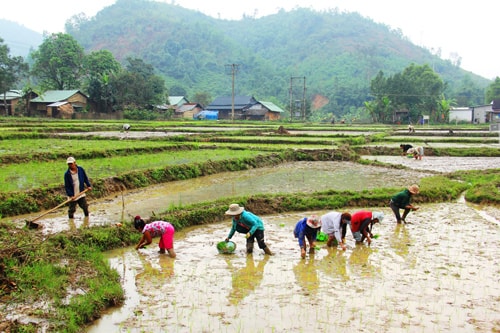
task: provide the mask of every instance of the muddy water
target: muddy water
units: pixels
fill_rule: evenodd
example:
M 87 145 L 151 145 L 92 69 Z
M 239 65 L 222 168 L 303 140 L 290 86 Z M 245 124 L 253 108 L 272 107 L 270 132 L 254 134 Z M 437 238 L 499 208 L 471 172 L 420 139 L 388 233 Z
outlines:
M 157 253 L 157 238 L 149 248 L 137 252 L 130 247 L 109 253 L 111 265 L 121 274 L 127 297 L 125 305 L 105 316 L 91 327 L 88 332 L 350 332 L 491 332 L 500 330 L 500 286 L 498 282 L 500 258 L 499 220 L 479 214 L 476 208 L 462 202 L 425 205 L 407 218 L 412 224 L 396 225 L 389 209 L 382 209 L 386 215 L 383 223 L 374 227 L 374 233 L 380 236 L 370 245 L 356 245 L 348 231 L 346 251 L 328 248 L 323 243 L 315 254 L 301 259 L 297 242 L 291 234 L 296 221 L 312 212 L 264 216 L 267 242 L 276 255 L 269 257 L 256 248 L 253 255 L 245 255 L 244 237 L 238 234 L 232 239 L 239 245 L 233 255 L 218 255 L 215 244 L 226 237 L 230 221 L 177 232 L 175 245 L 178 258 L 172 259 Z
M 91 217 L 87 220 L 83 219 L 82 212 L 78 207 L 74 220 L 68 220 L 65 208 L 50 214 L 36 221 L 43 226 L 42 231 L 46 233 L 52 233 L 67 229 L 98 225 L 112 224 L 125 220 L 130 220 L 137 215 L 148 217 L 155 213 L 159 213 L 172 206 L 180 206 L 215 198 L 264 193 L 310 192 L 334 188 L 338 190 L 358 190 L 381 187 L 396 186 L 413 182 L 430 174 L 424 171 L 408 173 L 404 170 L 395 170 L 383 167 L 361 166 L 355 163 L 345 162 L 293 162 L 274 167 L 256 169 L 238 172 L 229 172 L 182 181 L 178 181 L 112 196 L 101 200 L 90 201 Z M 34 219 L 38 215 L 19 216 L 17 220 L 21 225 L 24 221 Z
M 347 239 L 349 246 L 346 252 L 321 246 L 318 251 L 302 260 L 297 242 L 291 234 L 296 221 L 312 213 L 321 214 L 325 211 L 306 212 L 264 216 L 267 243 L 275 253 L 273 257 L 265 256 L 257 247 L 253 255 L 245 255 L 245 238 L 236 233 L 233 240 L 239 245 L 234 255 L 218 255 L 215 244 L 226 237 L 230 226 L 229 219 L 223 223 L 189 228 L 176 233 L 175 245 L 178 258 L 172 259 L 157 253 L 157 239 L 147 248 L 136 252 L 131 246 L 108 253 L 110 263 L 120 274 L 126 294 L 125 304 L 121 308 L 112 309 L 91 327 L 88 332 L 330 332 L 494 332 L 500 330 L 500 286 L 498 282 L 500 254 L 500 209 L 493 207 L 476 207 L 460 201 L 452 203 L 427 204 L 407 218 L 413 224 L 397 225 L 388 207 L 380 209 L 387 215 L 382 224 L 376 225 L 374 231 L 379 237 L 370 246 L 356 245 L 349 233 Z M 77 210 L 76 219 L 68 222 L 63 209 L 40 220 L 43 233 L 94 225 L 114 223 L 138 214 L 148 216 L 154 211 L 160 212 L 171 205 L 180 205 L 212 198 L 266 192 L 290 192 L 332 188 L 358 190 L 371 187 L 404 186 L 434 172 L 497 167 L 499 159 L 458 159 L 427 157 L 420 161 L 395 156 L 377 157 L 381 161 L 411 166 L 407 171 L 337 162 L 293 163 L 277 167 L 216 175 L 149 188 L 91 202 L 91 218 L 87 221 L 82 218 L 81 210 Z M 352 207 L 350 212 L 367 207 Z
M 157 254 L 157 238 L 147 249 L 136 251 L 131 248 L 119 249 L 108 254 L 111 265 L 120 272 L 127 299 L 122 307 L 112 310 L 90 328 L 88 332 L 348 332 L 356 331 L 371 332 L 490 332 L 500 330 L 500 287 L 498 283 L 500 256 L 500 214 L 498 208 L 471 206 L 460 200 L 452 203 L 427 204 L 406 219 L 412 224 L 397 225 L 388 207 L 380 209 L 387 215 L 382 224 L 375 226 L 374 233 L 380 235 L 370 246 L 356 245 L 348 232 L 348 251 L 327 248 L 323 243 L 315 254 L 301 259 L 297 242 L 291 233 L 297 220 L 312 213 L 322 214 L 326 211 L 305 212 L 263 216 L 266 229 L 266 241 L 276 255 L 269 257 L 256 248 L 253 255 L 245 254 L 245 239 L 237 233 L 233 239 L 239 247 L 233 255 L 219 255 L 214 245 L 228 235 L 230 219 L 222 223 L 191 228 L 177 232 L 175 243 L 177 259 Z M 283 170 L 271 168 L 261 174 L 252 172 L 248 180 L 244 173 L 226 174 L 235 178 L 210 178 L 202 182 L 209 187 L 220 182 L 235 182 L 224 194 L 220 187 L 212 193 L 231 195 L 235 188 L 238 194 L 247 186 L 261 186 L 268 191 L 267 182 L 258 183 L 256 178 L 270 175 L 275 185 L 292 186 L 296 190 L 305 190 L 312 185 L 304 180 L 321 176 L 316 163 L 301 166 L 295 165 L 305 176 L 288 180 L 278 172 Z M 333 168 L 339 172 L 332 187 L 349 186 L 342 179 L 352 180 L 365 174 L 364 186 L 380 186 L 378 182 L 391 182 L 398 171 L 367 167 L 353 177 L 343 173 L 343 166 L 353 173 L 359 166 L 341 163 Z M 416 170 L 403 172 L 402 178 L 394 181 L 403 184 L 424 174 Z M 426 167 L 431 170 L 453 171 L 457 165 L 444 158 L 439 168 Z M 183 200 L 198 200 L 185 193 Z M 467 162 L 461 168 L 476 167 Z M 310 177 L 305 170 L 312 171 L 316 177 Z M 423 166 L 423 161 L 408 160 Z M 496 167 L 493 160 L 485 165 Z M 359 184 L 352 182 L 353 187 L 359 190 Z M 176 190 L 192 184 L 185 183 Z M 352 212 L 362 207 L 352 207 Z

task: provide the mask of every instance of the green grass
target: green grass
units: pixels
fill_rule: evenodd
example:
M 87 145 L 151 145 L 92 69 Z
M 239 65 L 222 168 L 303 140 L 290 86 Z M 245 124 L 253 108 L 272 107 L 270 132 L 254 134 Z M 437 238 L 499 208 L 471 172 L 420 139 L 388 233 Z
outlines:
M 216 161 L 238 158 L 255 157 L 263 152 L 256 150 L 212 149 L 203 149 L 194 151 L 172 151 L 149 154 L 141 154 L 126 156 L 116 156 L 112 158 L 100 158 L 84 160 L 80 160 L 77 150 L 74 155 L 78 164 L 84 168 L 90 178 L 100 179 L 119 175 L 134 170 L 136 171 L 159 168 L 184 164 L 191 164 L 205 162 L 209 160 Z M 63 175 L 67 168 L 65 159 L 60 161 L 46 162 L 31 162 L 19 164 L 9 164 L 0 166 L 0 192 L 6 192 L 19 191 L 37 188 L 50 187 L 58 184 L 62 186 L 63 182 Z

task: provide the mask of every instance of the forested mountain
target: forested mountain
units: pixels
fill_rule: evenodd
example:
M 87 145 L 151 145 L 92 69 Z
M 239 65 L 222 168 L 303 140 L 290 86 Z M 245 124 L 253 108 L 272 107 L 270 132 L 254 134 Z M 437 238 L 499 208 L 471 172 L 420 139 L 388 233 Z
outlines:
M 42 43 L 43 39 L 42 35 L 23 26 L 17 23 L 4 19 L 0 19 L 0 36 L 9 47 L 10 54 L 14 56 L 27 56 L 32 49 L 35 49 Z
M 331 11 L 319 12 L 302 8 L 295 9 L 289 12 L 283 10 L 275 14 L 261 18 L 245 17 L 239 21 L 215 19 L 196 11 L 185 9 L 177 5 L 144 0 L 118 0 L 115 4 L 98 12 L 95 17 L 75 16 L 66 23 L 66 32 L 73 36 L 87 52 L 105 49 L 111 51 L 117 60 L 122 62 L 128 57 L 137 57 L 152 65 L 160 76 L 165 78 L 170 95 L 184 95 L 191 99 L 197 94 L 205 93 L 214 98 L 220 95 L 230 96 L 232 89 L 232 77 L 230 68 L 236 69 L 234 84 L 236 95 L 252 95 L 258 99 L 273 101 L 284 107 L 289 106 L 291 89 L 294 97 L 306 90 L 306 100 L 325 114 L 343 115 L 363 106 L 364 102 L 370 100 L 370 81 L 381 71 L 386 75 L 393 75 L 402 71 L 412 63 L 419 65 L 427 64 L 437 72 L 446 84 L 446 98 L 455 100 L 459 106 L 484 104 L 484 90 L 491 81 L 461 69 L 458 64 L 442 59 L 423 48 L 413 44 L 398 31 L 354 13 Z M 299 84 L 293 83 L 292 76 L 305 79 Z

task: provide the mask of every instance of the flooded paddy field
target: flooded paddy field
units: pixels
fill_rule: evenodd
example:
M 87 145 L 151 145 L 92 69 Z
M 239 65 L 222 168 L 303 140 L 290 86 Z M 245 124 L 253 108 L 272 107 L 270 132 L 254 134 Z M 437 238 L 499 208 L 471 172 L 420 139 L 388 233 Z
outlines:
M 425 171 L 414 171 L 410 173 L 406 170 L 374 166 L 365 166 L 352 162 L 293 162 L 276 166 L 232 172 L 226 172 L 198 178 L 161 184 L 142 189 L 129 191 L 98 200 L 90 201 L 90 209 L 91 215 L 89 219 L 84 220 L 81 211 L 77 210 L 74 220 L 68 221 L 66 208 L 58 210 L 37 221 L 44 226 L 42 233 L 54 233 L 59 231 L 77 228 L 83 225 L 88 226 L 115 224 L 125 219 L 128 221 L 137 215 L 144 216 L 150 216 L 153 212 L 160 213 L 169 207 L 200 202 L 217 198 L 262 193 L 274 194 L 279 193 L 311 192 L 331 189 L 340 190 L 359 190 L 395 186 L 417 182 L 420 178 L 433 175 Z M 17 222 L 22 226 L 25 220 L 31 220 L 34 216 L 17 216 Z
M 111 309 L 89 328 L 87 332 L 328 332 L 495 332 L 500 330 L 500 236 L 500 210 L 495 207 L 480 207 L 459 201 L 423 205 L 420 210 L 409 215 L 409 224 L 397 225 L 389 208 L 345 207 L 350 212 L 363 209 L 384 211 L 383 223 L 374 227 L 374 233 L 379 236 L 370 246 L 355 243 L 348 229 L 346 252 L 318 242 L 320 249 L 301 260 L 298 244 L 292 233 L 295 222 L 313 213 L 320 215 L 327 211 L 305 211 L 264 216 L 266 243 L 276 255 L 266 256 L 257 246 L 251 256 L 245 253 L 245 238 L 238 233 L 232 239 L 238 246 L 233 255 L 218 254 L 216 244 L 227 236 L 231 221 L 188 228 L 177 232 L 175 238 L 176 259 L 157 254 L 157 238 L 148 248 L 135 251 L 131 246 L 106 253 L 110 263 L 120 274 L 126 297 L 123 306 Z M 78 227 L 111 223 L 137 215 L 148 216 L 151 211 L 161 212 L 164 207 L 211 198 L 256 193 L 318 190 L 327 188 L 359 190 L 372 187 L 405 186 L 431 174 L 474 168 L 495 168 L 499 158 L 480 160 L 473 158 L 426 157 L 421 161 L 395 156 L 375 156 L 387 163 L 408 163 L 409 169 L 392 169 L 384 167 L 364 166 L 349 162 L 302 162 L 267 168 L 209 176 L 126 193 L 122 196 L 91 202 L 91 216 L 88 222 L 77 216 L 73 226 L 69 224 L 64 211 L 41 222 L 45 234 Z
M 363 209 L 384 211 L 383 223 L 374 227 L 374 233 L 379 236 L 370 246 L 355 243 L 348 229 L 348 249 L 343 251 L 318 243 L 320 249 L 301 260 L 298 244 L 292 233 L 295 222 L 311 214 L 323 214 L 328 211 L 307 211 L 264 215 L 266 241 L 275 255 L 267 256 L 256 247 L 252 256 L 245 253 L 245 238 L 237 233 L 233 238 L 238 247 L 233 255 L 220 255 L 215 245 L 227 236 L 230 226 L 229 217 L 222 223 L 187 228 L 176 233 L 175 239 L 176 259 L 157 254 L 157 238 L 145 249 L 136 252 L 132 246 L 105 253 L 111 266 L 119 272 L 126 299 L 123 306 L 111 309 L 85 331 L 90 332 L 350 332 L 500 332 L 500 326 L 500 210 L 496 207 L 471 205 L 459 199 L 455 202 L 426 204 L 408 217 L 409 224 L 397 225 L 389 207 L 343 207 L 351 212 Z M 66 209 L 59 210 L 38 221 L 43 226 L 39 232 L 47 234 L 72 229 L 112 224 L 140 215 L 147 217 L 174 205 L 178 206 L 222 197 L 260 193 L 309 192 L 328 189 L 355 190 L 383 187 L 405 187 L 437 172 L 449 172 L 460 170 L 497 168 L 499 158 L 457 158 L 426 156 L 420 161 L 399 156 L 362 156 L 390 164 L 404 165 L 405 169 L 362 165 L 349 162 L 296 162 L 268 168 L 226 173 L 128 191 L 99 200 L 90 200 L 90 219 L 84 219 L 79 208 L 74 220 L 67 220 Z M 139 132 L 138 137 L 154 137 L 158 132 Z M 38 214 L 16 218 L 20 225 Z M 449 146 L 455 143 L 430 143 L 434 146 Z M 125 137 L 125 133 L 115 132 L 109 135 Z M 187 135 L 172 130 L 172 135 Z
M 88 332 L 350 332 L 497 332 L 500 328 L 500 286 L 498 282 L 500 258 L 499 220 L 478 214 L 478 208 L 459 201 L 454 203 L 428 204 L 409 216 L 412 224 L 397 225 L 389 209 L 382 209 L 386 216 L 382 224 L 375 226 L 373 231 L 380 236 L 370 245 L 356 244 L 348 231 L 346 251 L 327 247 L 322 242 L 316 252 L 301 260 L 298 244 L 292 233 L 296 221 L 312 213 L 322 214 L 326 211 L 305 212 L 264 216 L 266 242 L 276 255 L 268 256 L 256 248 L 251 256 L 246 254 L 244 236 L 237 234 L 232 238 L 239 245 L 233 255 L 218 254 L 215 244 L 226 237 L 230 227 L 230 222 L 186 229 L 176 234 L 175 246 L 178 257 L 174 259 L 158 254 L 156 241 L 146 249 L 136 251 L 129 247 L 109 252 L 110 264 L 120 272 L 127 299 L 122 308 L 112 309 L 91 327 Z M 361 207 L 351 207 L 352 213 Z
M 321 249 L 301 260 L 298 244 L 292 233 L 295 223 L 301 218 L 313 213 L 321 215 L 327 211 L 302 212 L 264 216 L 267 243 L 276 255 L 267 257 L 257 247 L 252 255 L 245 254 L 244 238 L 237 233 L 233 238 L 239 247 L 233 255 L 220 255 L 214 245 L 226 237 L 230 227 L 230 220 L 212 225 L 189 228 L 176 233 L 175 247 L 178 257 L 173 259 L 157 254 L 156 241 L 145 250 L 136 251 L 131 248 L 119 249 L 108 254 L 111 265 L 120 271 L 127 299 L 121 308 L 113 309 L 89 328 L 88 332 L 300 332 L 308 331 L 329 332 L 494 332 L 500 330 L 500 287 L 498 283 L 500 254 L 500 215 L 497 207 L 477 207 L 460 200 L 456 202 L 427 204 L 409 216 L 410 224 L 397 225 L 389 208 L 373 208 L 386 214 L 383 223 L 375 226 L 374 233 L 380 236 L 370 245 L 356 244 L 348 231 L 346 252 L 319 243 Z M 452 164 L 448 158 L 437 158 L 423 170 L 452 171 L 480 167 L 463 157 Z M 363 182 L 366 186 L 376 180 L 387 181 L 399 172 L 382 168 L 380 174 L 367 173 L 370 179 Z M 413 168 L 403 172 L 404 178 L 394 181 L 406 184 L 421 177 L 423 171 Z M 299 178 L 286 181 L 300 191 L 304 180 Z M 494 168 L 499 159 L 481 161 L 480 166 Z M 427 162 L 428 158 L 420 161 L 395 157 L 409 163 Z M 350 170 L 357 170 L 351 163 L 340 163 Z M 346 207 L 350 212 L 371 207 Z M 342 183 L 343 176 L 334 178 L 333 185 Z

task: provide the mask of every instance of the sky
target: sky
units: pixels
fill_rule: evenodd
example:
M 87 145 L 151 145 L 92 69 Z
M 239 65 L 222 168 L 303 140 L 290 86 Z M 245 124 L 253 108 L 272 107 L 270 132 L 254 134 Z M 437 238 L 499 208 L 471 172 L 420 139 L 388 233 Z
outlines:
M 460 59 L 462 68 L 492 80 L 500 76 L 500 44 L 498 40 L 498 19 L 500 11 L 500 3 L 493 0 L 458 1 L 454 0 L 300 0 L 240 0 L 236 1 L 224 0 L 155 0 L 198 11 L 215 18 L 236 20 L 245 15 L 257 18 L 275 13 L 282 9 L 287 11 L 299 7 L 321 11 L 336 8 L 340 11 L 355 12 L 378 23 L 382 23 L 392 28 L 401 30 L 402 34 L 415 44 L 426 48 L 435 54 L 440 54 L 440 58 L 454 60 Z M 83 12 L 90 18 L 102 9 L 115 3 L 115 0 L 47 0 L 43 1 L 29 0 L 17 0 L 15 1 L 4 1 L 1 6 L 0 17 L 15 22 L 40 33 L 46 32 L 50 33 L 63 32 L 65 23 L 72 16 Z

